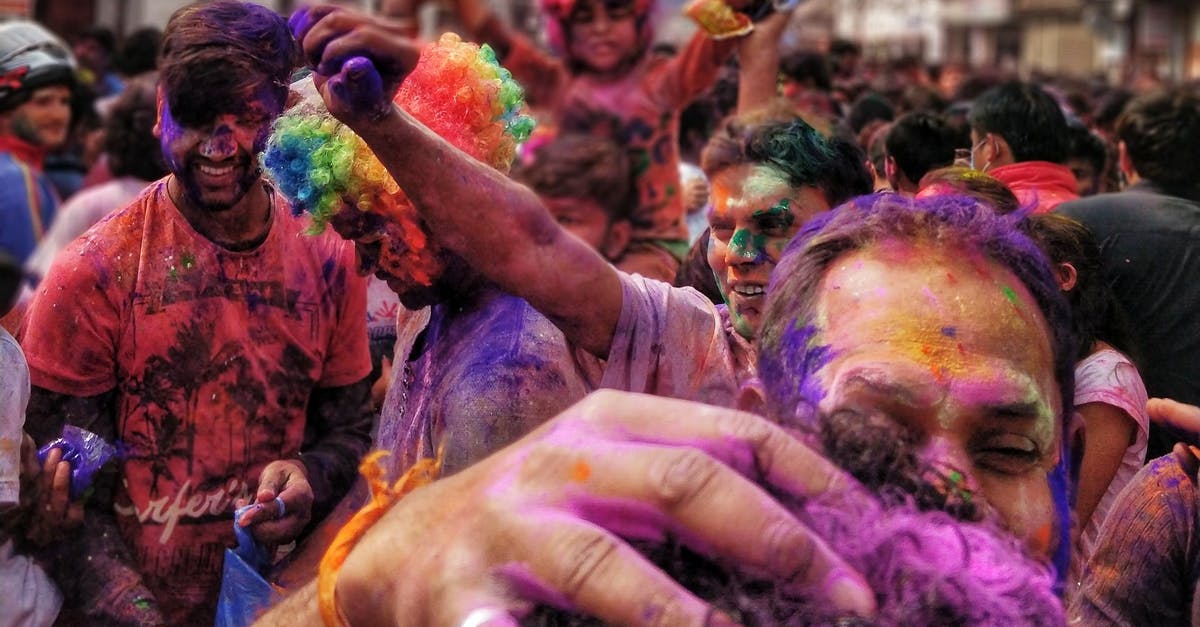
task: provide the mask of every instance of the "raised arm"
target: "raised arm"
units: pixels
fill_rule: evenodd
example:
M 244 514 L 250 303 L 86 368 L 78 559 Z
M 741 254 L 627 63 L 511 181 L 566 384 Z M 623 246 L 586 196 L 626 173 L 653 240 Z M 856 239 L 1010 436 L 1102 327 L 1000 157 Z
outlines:
M 619 274 L 597 252 L 562 229 L 532 191 L 455 148 L 391 103 L 390 94 L 419 58 L 415 42 L 391 38 L 367 16 L 341 10 L 331 10 L 321 16 L 293 18 L 298 37 L 317 75 L 317 83 L 330 111 L 364 139 L 419 210 L 430 229 L 444 245 L 465 259 L 474 269 L 506 291 L 523 298 L 554 322 L 572 343 L 602 357 L 607 354 L 621 308 L 622 290 Z

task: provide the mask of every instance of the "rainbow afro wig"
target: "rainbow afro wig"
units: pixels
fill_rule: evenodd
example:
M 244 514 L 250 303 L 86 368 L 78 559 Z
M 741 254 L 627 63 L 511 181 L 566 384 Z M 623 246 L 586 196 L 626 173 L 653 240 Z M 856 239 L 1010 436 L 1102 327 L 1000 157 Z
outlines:
M 310 79 L 293 86 L 303 97 L 276 120 L 261 163 L 297 213 L 306 212 L 311 216 L 314 234 L 322 231 L 330 218 L 349 207 L 383 216 L 388 224 L 380 260 L 381 268 L 397 278 L 427 286 L 441 270 L 437 245 L 431 241 L 412 203 L 362 139 L 329 113 Z M 450 32 L 424 50 L 417 65 L 400 86 L 392 100 L 413 117 L 459 149 L 501 171 L 508 171 L 519 144 L 529 136 L 534 122 L 525 112 L 523 91 L 508 71 L 499 65 L 491 48 L 463 42 Z

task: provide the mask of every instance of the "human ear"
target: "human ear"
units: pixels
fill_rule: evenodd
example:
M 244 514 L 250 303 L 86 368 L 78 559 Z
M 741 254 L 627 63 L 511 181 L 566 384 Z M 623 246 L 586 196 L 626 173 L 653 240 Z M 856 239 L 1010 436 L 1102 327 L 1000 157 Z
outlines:
M 161 84 L 156 87 L 156 119 L 152 131 L 154 137 L 161 139 L 161 128 L 164 104 L 165 100 L 162 86 Z
M 610 261 L 614 261 L 620 258 L 625 252 L 631 240 L 632 228 L 631 223 L 627 220 L 620 220 L 611 224 L 609 227 L 600 251 L 603 256 Z
M 1055 277 L 1062 291 L 1067 292 L 1071 291 L 1077 284 L 1077 271 L 1073 264 L 1066 262 L 1058 263 L 1055 269 Z

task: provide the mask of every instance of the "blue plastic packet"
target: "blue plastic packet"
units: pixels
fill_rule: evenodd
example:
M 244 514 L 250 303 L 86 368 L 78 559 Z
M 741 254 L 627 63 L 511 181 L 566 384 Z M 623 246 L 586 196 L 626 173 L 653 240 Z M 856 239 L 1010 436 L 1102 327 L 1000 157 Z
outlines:
M 225 550 L 221 589 L 218 599 L 215 627 L 244 627 L 252 624 L 259 614 L 282 596 L 262 575 L 271 565 L 270 557 L 263 547 L 255 542 L 248 527 L 243 527 L 237 523 L 246 512 L 261 505 L 251 504 L 236 510 L 234 517 L 234 531 L 239 545 L 235 548 Z
M 75 500 L 90 488 L 96 474 L 108 461 L 116 456 L 117 452 L 115 447 L 96 434 L 73 425 L 64 425 L 61 437 L 46 444 L 38 450 L 37 457 L 40 464 L 44 464 L 51 451 L 57 448 L 62 451 L 62 460 L 70 463 L 71 467 L 70 499 Z

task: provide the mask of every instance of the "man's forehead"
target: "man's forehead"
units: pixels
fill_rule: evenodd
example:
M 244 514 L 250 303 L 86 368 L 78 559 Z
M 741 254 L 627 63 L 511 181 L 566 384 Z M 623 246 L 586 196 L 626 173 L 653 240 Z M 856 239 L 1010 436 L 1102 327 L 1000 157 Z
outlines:
M 1050 331 L 1039 306 L 1026 287 L 1010 271 L 979 253 L 957 247 L 949 249 L 886 240 L 841 256 L 832 263 L 816 293 L 817 324 L 826 329 L 836 328 L 845 341 L 869 341 L 865 333 L 876 340 L 904 344 L 923 351 L 928 360 L 956 361 L 962 358 L 954 352 L 968 350 L 973 343 L 1001 353 L 1007 345 L 1019 353 L 1026 353 L 1030 366 L 1043 362 L 1052 370 Z

